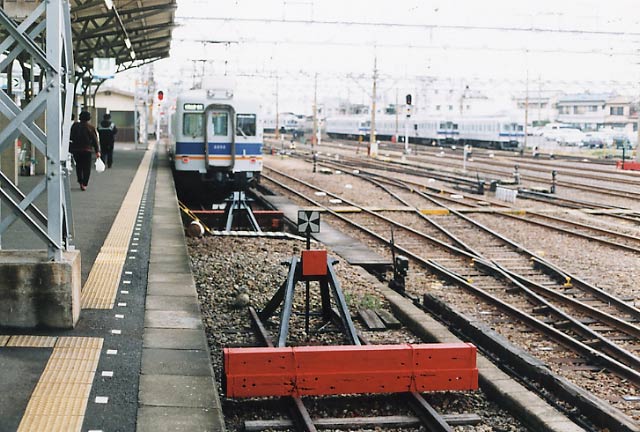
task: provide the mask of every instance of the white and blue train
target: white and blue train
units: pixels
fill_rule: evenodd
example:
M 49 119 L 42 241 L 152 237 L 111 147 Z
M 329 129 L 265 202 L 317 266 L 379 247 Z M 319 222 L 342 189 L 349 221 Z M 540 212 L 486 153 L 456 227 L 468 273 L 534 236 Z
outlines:
M 251 184 L 258 181 L 263 165 L 262 149 L 263 145 L 263 130 L 257 100 L 236 98 L 230 89 L 211 89 L 209 90 L 191 90 L 183 93 L 177 99 L 172 121 L 172 134 L 169 145 L 169 152 L 172 162 L 177 186 L 194 194 L 203 194 L 212 202 L 221 201 L 233 192 L 246 190 Z
M 370 119 L 360 115 L 351 116 L 331 117 L 326 119 L 325 131 L 329 137 L 334 138 L 356 139 L 363 138 L 369 135 L 371 123 Z
M 407 120 L 406 130 L 410 142 L 424 144 L 452 145 L 457 144 L 499 149 L 512 150 L 519 149 L 522 145 L 524 134 L 524 124 L 507 115 L 495 115 L 493 116 L 447 116 L 439 117 L 435 116 L 415 117 Z M 370 117 L 366 115 L 343 117 L 331 117 L 326 119 L 326 132 L 330 137 L 352 139 L 361 136 L 368 139 L 370 132 Z M 390 140 L 398 134 L 400 139 L 404 139 L 405 131 L 405 119 L 401 116 L 397 121 L 395 115 L 378 115 L 376 119 L 376 137 L 382 140 Z

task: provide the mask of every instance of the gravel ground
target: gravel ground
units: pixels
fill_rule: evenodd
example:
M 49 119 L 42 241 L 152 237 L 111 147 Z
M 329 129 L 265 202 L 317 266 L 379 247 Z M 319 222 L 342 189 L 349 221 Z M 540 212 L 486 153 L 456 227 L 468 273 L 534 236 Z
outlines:
M 304 244 L 294 240 L 276 240 L 205 237 L 201 239 L 188 239 L 191 261 L 214 368 L 229 430 L 240 430 L 243 420 L 263 418 L 286 418 L 286 412 L 281 402 L 271 399 L 229 400 L 225 398 L 220 379 L 222 375 L 222 348 L 234 346 L 254 346 L 259 345 L 250 326 L 249 316 L 240 293 L 248 293 L 250 304 L 259 309 L 266 303 L 286 276 L 286 268 L 279 263 L 299 253 Z M 458 426 L 455 431 L 526 431 L 522 425 L 494 403 L 487 400 L 482 392 L 450 392 L 429 394 L 425 396 L 438 411 L 445 413 L 475 413 L 482 417 L 482 424 L 475 426 Z M 305 398 L 305 402 L 313 416 L 319 417 L 407 413 L 405 404 L 391 397 L 376 396 L 372 397 L 321 397 Z M 358 267 L 352 267 L 341 261 L 336 268 L 352 314 L 358 307 L 389 310 L 385 300 L 371 283 L 371 277 Z M 311 345 L 345 343 L 343 336 L 336 332 L 313 332 L 307 339 L 302 317 L 293 315 L 289 340 L 289 345 Z M 356 325 L 373 344 L 421 342 L 405 329 L 381 332 L 365 331 L 357 320 Z M 319 295 L 312 290 L 312 309 L 319 307 Z M 294 310 L 302 311 L 302 294 L 297 294 Z M 277 323 L 270 322 L 268 327 L 272 334 L 276 333 Z M 312 328 L 317 328 L 318 323 L 312 322 Z

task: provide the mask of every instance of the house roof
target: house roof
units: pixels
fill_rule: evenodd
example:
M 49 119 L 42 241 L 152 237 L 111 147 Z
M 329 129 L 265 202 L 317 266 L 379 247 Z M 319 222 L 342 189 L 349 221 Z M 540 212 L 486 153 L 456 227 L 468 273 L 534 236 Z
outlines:
M 560 96 L 558 99 L 558 104 L 577 102 L 579 103 L 596 102 L 605 102 L 613 97 L 615 95 L 611 94 L 602 93 L 596 94 L 583 93 L 581 94 L 573 94 Z
M 631 98 L 627 96 L 618 96 L 611 98 L 606 101 L 607 104 L 628 104 L 632 102 Z
M 98 94 L 112 93 L 129 97 L 135 97 L 134 93 L 129 91 L 117 88 L 109 87 L 100 87 L 97 93 Z

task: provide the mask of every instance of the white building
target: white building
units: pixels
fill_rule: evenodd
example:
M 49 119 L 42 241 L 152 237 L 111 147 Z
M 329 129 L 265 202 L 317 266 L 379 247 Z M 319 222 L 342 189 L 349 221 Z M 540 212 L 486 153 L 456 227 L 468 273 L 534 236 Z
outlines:
M 592 94 L 587 93 L 583 94 L 576 94 L 560 96 L 557 101 L 558 117 L 559 122 L 566 123 L 585 131 L 594 131 L 605 124 L 607 113 L 605 109 L 608 100 L 614 97 L 610 94 Z
M 525 112 L 527 112 L 527 120 L 530 125 L 535 126 L 541 126 L 548 123 L 557 121 L 558 111 L 556 107 L 556 96 L 552 93 L 548 92 L 546 93 L 538 93 L 534 95 L 530 94 L 528 96 L 524 94 L 519 94 L 513 98 L 514 100 L 518 114 L 523 118 L 525 117 Z

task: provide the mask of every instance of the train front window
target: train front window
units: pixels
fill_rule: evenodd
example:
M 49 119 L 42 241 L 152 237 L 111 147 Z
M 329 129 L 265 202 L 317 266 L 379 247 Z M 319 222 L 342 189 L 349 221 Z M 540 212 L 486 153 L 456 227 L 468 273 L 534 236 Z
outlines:
M 256 136 L 256 114 L 237 114 L 236 119 L 236 134 L 243 136 Z
M 212 112 L 211 115 L 213 126 L 213 136 L 228 136 L 228 112 Z
M 188 136 L 195 137 L 193 138 L 203 136 L 203 113 L 185 113 L 183 116 L 183 135 Z

